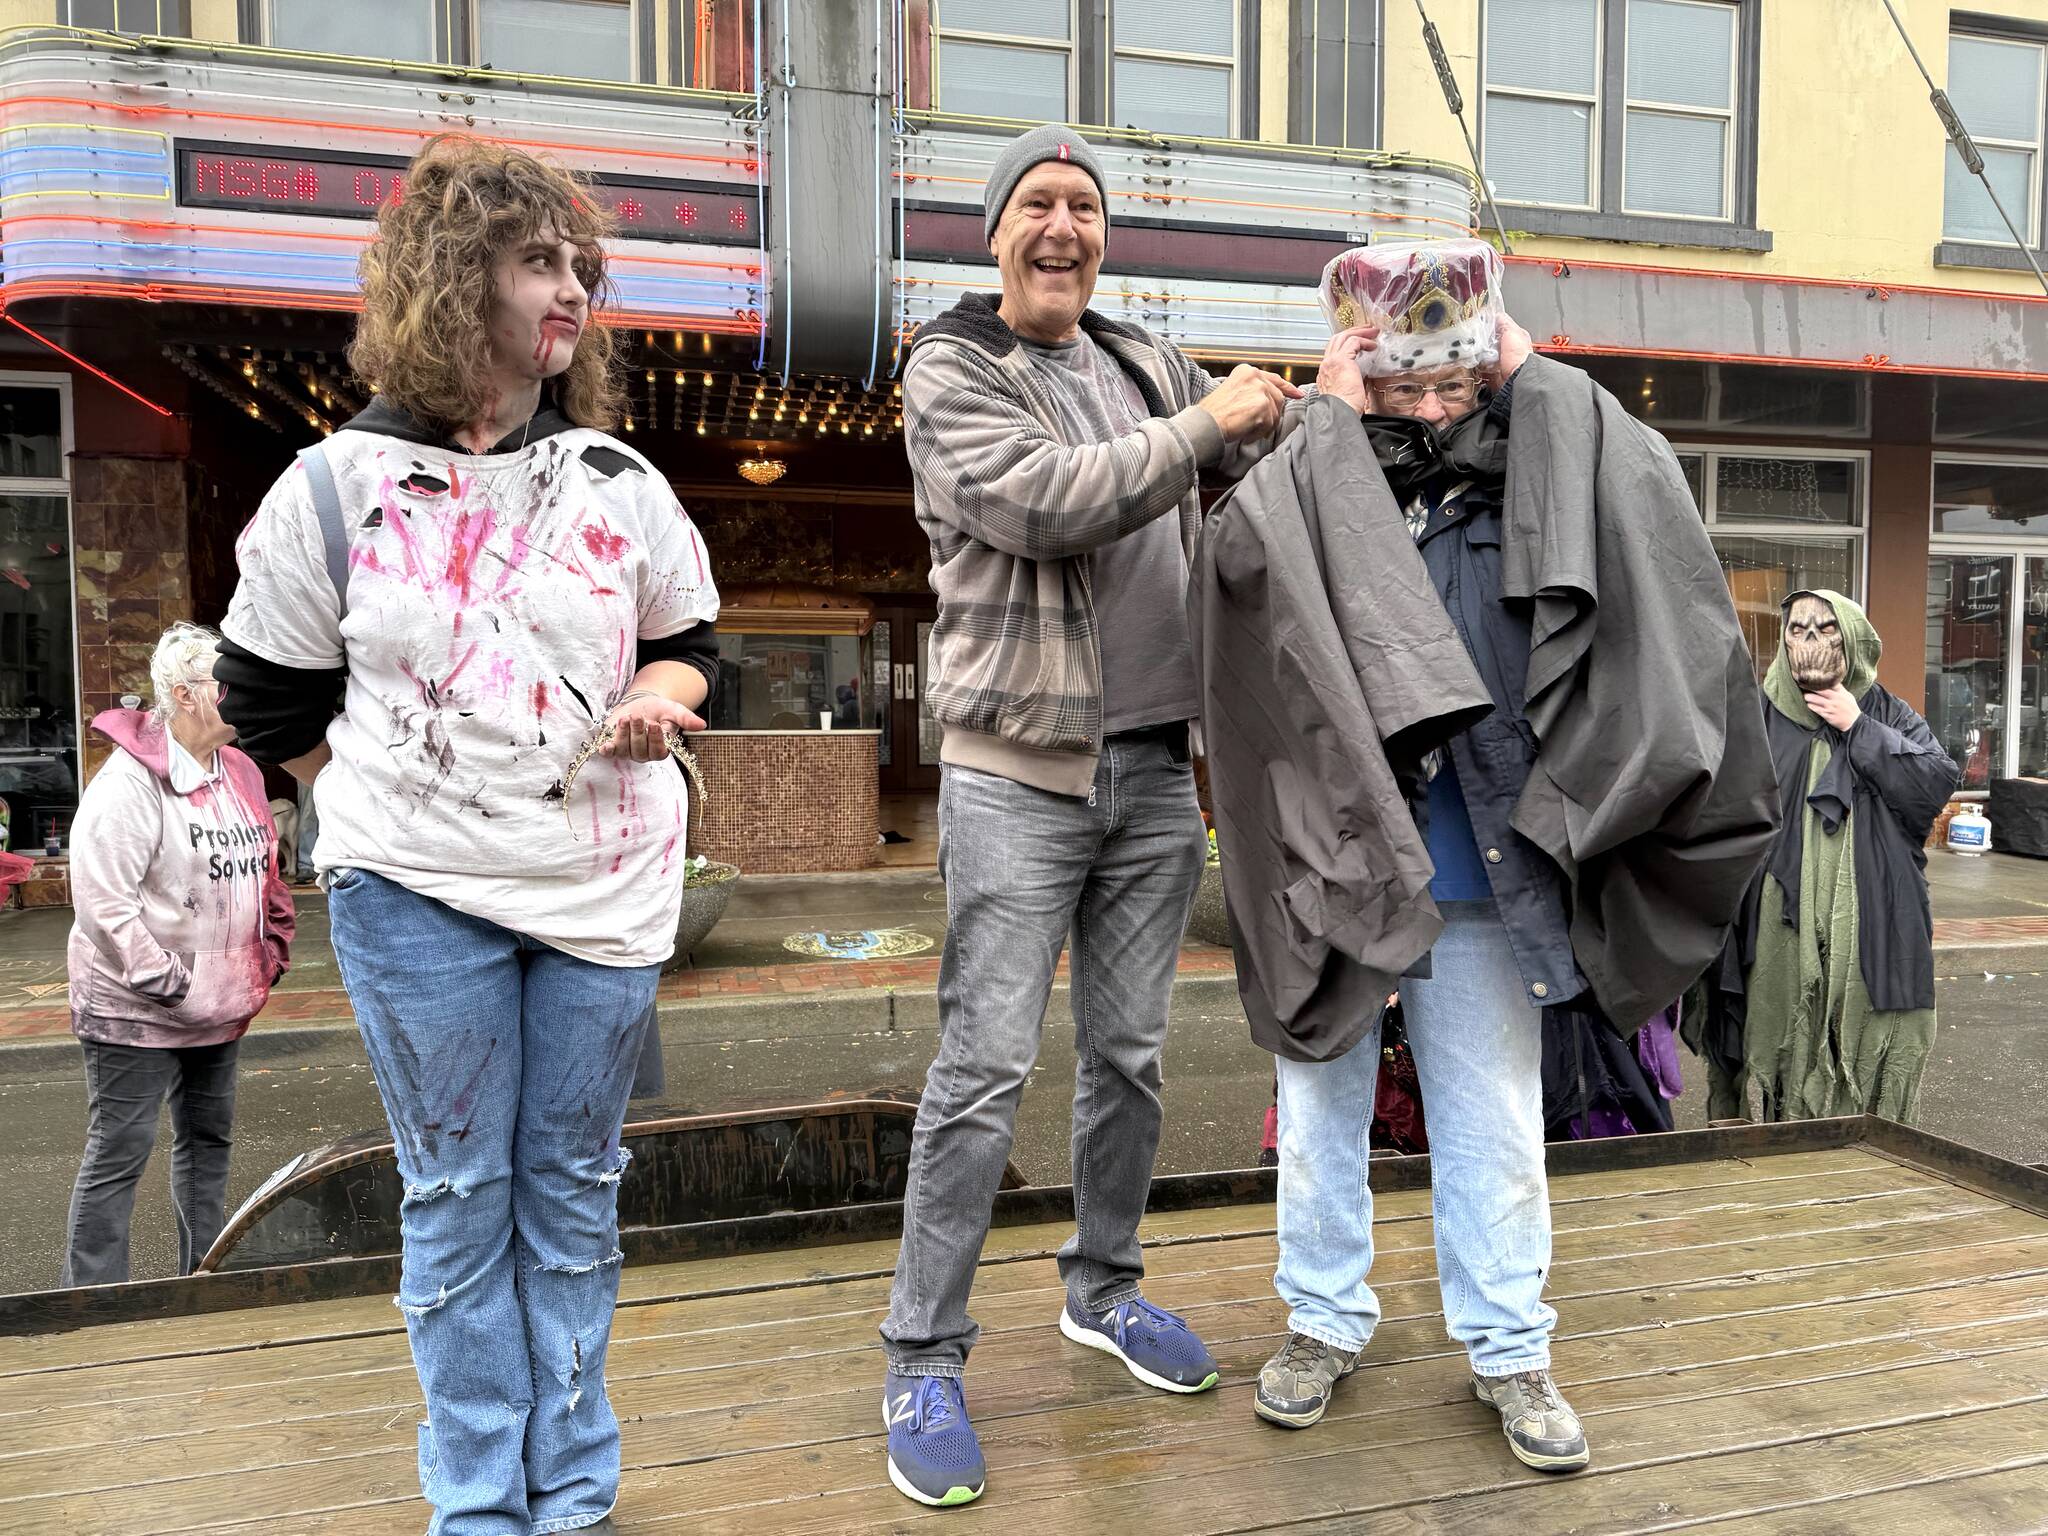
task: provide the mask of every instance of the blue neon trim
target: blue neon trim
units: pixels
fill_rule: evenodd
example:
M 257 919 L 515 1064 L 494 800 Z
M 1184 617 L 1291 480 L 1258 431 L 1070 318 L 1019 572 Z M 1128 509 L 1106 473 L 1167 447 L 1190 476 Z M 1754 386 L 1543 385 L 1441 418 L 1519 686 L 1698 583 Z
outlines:
M 167 197 L 171 189 L 170 178 L 146 172 L 110 170 L 81 166 L 67 167 L 51 166 L 0 172 L 0 185 L 31 179 L 45 179 L 55 176 L 73 176 L 82 174 L 97 178 L 141 181 L 159 187 Z M 52 188 L 59 193 L 67 188 Z
M 82 152 L 88 154 L 124 158 L 144 159 L 167 164 L 170 159 L 168 153 L 160 151 L 143 151 L 111 149 L 88 144 L 52 143 L 24 145 L 13 149 L 0 149 L 0 160 L 20 155 L 44 152 Z

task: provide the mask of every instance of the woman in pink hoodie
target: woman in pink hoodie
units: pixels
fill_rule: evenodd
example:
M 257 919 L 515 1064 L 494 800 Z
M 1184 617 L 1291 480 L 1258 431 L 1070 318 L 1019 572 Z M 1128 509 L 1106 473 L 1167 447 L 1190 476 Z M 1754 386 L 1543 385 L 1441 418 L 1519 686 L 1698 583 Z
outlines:
M 230 744 L 236 732 L 220 718 L 213 668 L 218 639 L 197 626 L 178 624 L 161 636 L 152 661 L 155 709 L 101 712 L 92 725 L 117 748 L 84 791 L 74 825 L 70 875 L 76 916 L 67 950 L 72 1022 L 85 1054 L 89 1112 L 88 1140 L 70 1207 L 63 1286 L 121 1282 L 129 1278 L 129 1225 L 136 1189 L 151 1152 L 163 1099 L 169 1094 L 174 1132 L 172 1187 L 179 1225 L 179 1273 L 189 1274 L 223 1227 L 239 1040 L 286 968 L 295 914 L 277 865 L 275 831 L 258 767 Z

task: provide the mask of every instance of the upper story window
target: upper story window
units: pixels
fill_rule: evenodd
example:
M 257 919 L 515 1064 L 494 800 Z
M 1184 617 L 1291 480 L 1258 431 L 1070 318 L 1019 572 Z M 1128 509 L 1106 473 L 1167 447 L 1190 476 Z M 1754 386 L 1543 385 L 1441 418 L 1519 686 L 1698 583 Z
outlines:
M 1074 95 L 1076 21 L 1074 0 L 935 0 L 931 7 L 932 60 L 929 92 L 932 106 L 943 112 L 1040 121 L 1070 121 L 1076 118 Z
M 1257 16 L 1254 0 L 1111 0 L 1105 5 L 1068 0 L 907 0 L 903 62 L 906 99 L 913 109 L 1026 122 L 1107 123 L 1171 136 L 1232 137 L 1250 130 L 1245 86 L 1249 67 L 1240 51 L 1248 15 Z
M 274 47 L 311 52 L 483 67 L 510 73 L 611 81 L 633 81 L 640 7 L 660 0 L 459 0 L 448 8 L 420 0 L 263 0 L 265 41 Z M 707 15 L 726 14 L 741 25 L 751 25 L 737 6 L 723 5 Z M 737 35 L 740 25 L 724 29 Z
M 1715 219 L 1731 218 L 1737 42 L 1736 12 L 1733 5 L 1692 0 L 1628 0 L 1623 212 Z
M 477 0 L 477 63 L 492 69 L 597 80 L 628 81 L 633 78 L 633 6 L 630 0 Z
M 2040 243 L 2039 206 L 2044 97 L 2044 44 L 2036 42 L 1958 33 L 1950 35 L 1947 93 L 1982 154 L 1986 175 L 2023 237 L 2031 244 Z M 1953 241 L 2011 244 L 2011 235 L 1983 186 L 1950 144 L 1945 151 L 1944 238 Z
M 1164 133 L 1228 138 L 1236 133 L 1236 64 L 1239 0 L 1117 0 L 1109 17 L 1113 55 L 1111 120 L 1117 124 Z
M 1745 0 L 1485 0 L 1483 53 L 1485 170 L 1500 201 L 1558 214 L 1528 221 L 1534 231 L 1625 238 L 1687 239 L 1684 223 L 1696 224 L 1699 243 L 1755 245 L 1761 242 L 1728 239 L 1705 226 L 1745 223 L 1750 190 L 1742 170 L 1746 139 L 1754 134 L 1744 108 L 1754 84 Z
M 433 6 L 420 0 L 351 0 L 346 6 L 330 0 L 267 0 L 267 41 L 274 47 L 299 51 L 425 61 L 437 58 Z
M 61 23 L 69 26 L 139 35 L 184 36 L 190 33 L 189 0 L 60 0 L 58 12 Z
M 1487 7 L 1485 49 L 1487 168 L 1497 197 L 1510 201 L 1589 209 L 1597 203 L 1597 134 L 1602 44 L 1600 21 L 1601 0 L 1491 0 Z

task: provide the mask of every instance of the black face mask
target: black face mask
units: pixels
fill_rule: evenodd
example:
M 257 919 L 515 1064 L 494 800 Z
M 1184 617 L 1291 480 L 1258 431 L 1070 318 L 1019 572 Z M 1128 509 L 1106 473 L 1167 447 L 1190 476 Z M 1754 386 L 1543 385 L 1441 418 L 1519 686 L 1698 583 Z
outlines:
M 1405 504 L 1432 481 L 1447 475 L 1497 486 L 1504 482 L 1508 432 L 1494 421 L 1487 407 L 1490 396 L 1483 392 L 1477 405 L 1463 417 L 1441 429 L 1428 422 L 1410 417 L 1367 415 L 1360 420 L 1397 500 Z

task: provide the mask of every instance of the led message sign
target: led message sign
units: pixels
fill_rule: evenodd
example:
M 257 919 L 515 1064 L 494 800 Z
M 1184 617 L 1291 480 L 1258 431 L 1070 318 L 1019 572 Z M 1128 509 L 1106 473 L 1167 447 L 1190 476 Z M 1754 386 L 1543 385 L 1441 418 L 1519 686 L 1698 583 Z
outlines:
M 180 139 L 176 144 L 178 201 L 185 206 L 370 219 L 388 199 L 402 198 L 406 158 L 302 148 L 211 143 Z M 718 245 L 758 246 L 758 197 L 754 190 L 663 179 L 607 176 L 593 179 L 594 198 L 613 214 L 622 238 Z

